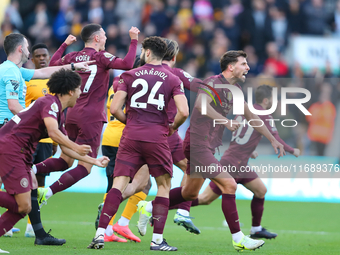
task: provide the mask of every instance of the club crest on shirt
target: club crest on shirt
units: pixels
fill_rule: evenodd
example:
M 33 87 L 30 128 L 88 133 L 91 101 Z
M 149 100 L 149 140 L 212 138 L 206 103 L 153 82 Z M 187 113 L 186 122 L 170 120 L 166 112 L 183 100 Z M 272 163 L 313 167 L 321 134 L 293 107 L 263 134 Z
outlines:
M 27 188 L 28 186 L 28 182 L 27 178 L 22 178 L 20 182 L 20 184 L 23 188 Z
M 58 112 L 58 105 L 54 102 L 51 106 L 51 108 L 54 112 Z
M 43 88 L 42 90 L 42 94 L 45 95 L 48 93 L 47 88 Z
M 121 84 L 124 82 L 123 78 L 122 80 L 121 78 L 118 83 Z

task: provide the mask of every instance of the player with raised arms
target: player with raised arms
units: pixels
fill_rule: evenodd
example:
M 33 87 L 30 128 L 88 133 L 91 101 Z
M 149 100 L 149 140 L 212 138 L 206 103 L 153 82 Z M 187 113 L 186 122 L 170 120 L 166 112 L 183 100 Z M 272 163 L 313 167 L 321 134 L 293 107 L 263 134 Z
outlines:
M 270 239 L 274 238 L 278 235 L 270 232 L 261 226 L 261 221 L 263 213 L 265 196 L 267 189 L 262 181 L 255 172 L 244 172 L 240 171 L 241 167 L 247 167 L 248 165 L 249 158 L 255 158 L 259 155 L 255 150 L 261 139 L 262 135 L 252 127 L 248 125 L 244 125 L 233 133 L 229 148 L 224 153 L 220 161 L 222 166 L 234 166 L 237 171 L 229 171 L 230 175 L 235 179 L 236 183 L 241 184 L 254 194 L 251 204 L 252 220 L 252 226 L 250 232 L 250 237 L 255 238 L 261 238 Z M 271 108 L 272 104 L 272 87 L 267 85 L 262 85 L 257 88 L 255 95 L 256 102 L 253 107 L 258 110 L 267 110 Z M 209 186 L 207 186 L 203 193 L 199 194 L 197 201 L 193 201 L 193 205 L 207 205 L 223 194 L 214 182 L 210 182 Z M 297 157 L 300 155 L 300 150 L 287 145 L 280 137 L 274 123 L 267 120 L 273 119 L 271 115 L 258 115 L 261 119 L 273 136 L 283 145 L 285 150 Z M 244 116 L 239 115 L 234 118 L 239 122 L 244 122 Z
M 222 169 L 221 163 L 214 157 L 214 149 L 221 144 L 224 127 L 212 124 L 214 119 L 225 120 L 225 126 L 231 131 L 235 131 L 240 127 L 240 123 L 236 121 L 232 122 L 225 117 L 233 106 L 233 98 L 230 90 L 225 88 L 212 88 L 217 84 L 230 84 L 236 86 L 241 89 L 237 83 L 245 81 L 249 68 L 246 60 L 247 54 L 242 51 L 228 51 L 221 57 L 220 62 L 222 73 L 208 78 L 205 80 L 201 90 L 199 91 L 188 129 L 184 141 L 184 152 L 190 163 L 186 173 L 190 176 L 183 187 L 175 188 L 170 191 L 170 207 L 182 202 L 196 199 L 203 184 L 206 178 L 210 178 L 222 191 L 222 210 L 229 225 L 232 236 L 232 241 L 233 245 L 236 250 L 254 250 L 260 247 L 264 244 L 264 240 L 254 240 L 244 235 L 240 229 L 235 197 L 237 185 L 234 179 L 228 173 L 208 172 L 204 173 L 195 171 L 196 166 L 207 168 L 212 166 L 216 168 Z M 276 153 L 280 150 L 279 158 L 285 154 L 283 147 L 271 134 L 265 126 L 254 128 L 269 139 Z M 244 115 L 247 120 L 252 119 L 260 119 L 257 115 L 251 113 L 246 102 L 244 102 L 245 113 Z M 202 114 L 202 105 L 203 95 L 207 99 L 206 106 L 206 115 Z M 209 95 L 215 93 L 215 97 L 220 100 L 220 104 L 214 104 L 212 99 Z M 153 205 L 150 201 L 146 206 L 145 210 L 151 212 Z M 147 217 L 140 217 L 140 220 L 147 221 Z
M 167 136 L 173 134 L 185 120 L 189 114 L 187 102 L 182 83 L 179 78 L 164 68 L 161 63 L 168 47 L 162 38 L 153 36 L 145 39 L 142 44 L 141 67 L 122 73 L 118 88 L 111 105 L 111 112 L 117 119 L 126 124 L 123 133 L 117 155 L 112 189 L 108 193 L 100 218 L 99 225 L 94 238 L 88 248 L 100 249 L 104 247 L 104 232 L 111 218 L 117 211 L 122 199 L 122 194 L 129 183 L 143 164 L 147 164 L 151 175 L 155 177 L 158 189 L 154 204 L 153 214 L 154 218 L 154 230 L 150 250 L 158 250 L 177 251 L 176 247 L 169 246 L 163 238 L 163 232 L 169 208 L 169 194 L 173 172 L 171 154 L 167 140 Z M 171 98 L 174 98 L 177 110 L 174 122 L 170 124 L 166 110 Z M 126 104 L 126 115 L 121 107 Z

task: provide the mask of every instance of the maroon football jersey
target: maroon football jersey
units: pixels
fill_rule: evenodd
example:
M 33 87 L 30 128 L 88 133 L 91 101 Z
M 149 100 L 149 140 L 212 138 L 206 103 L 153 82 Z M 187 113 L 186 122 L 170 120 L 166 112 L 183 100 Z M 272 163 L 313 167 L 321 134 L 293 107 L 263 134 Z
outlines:
M 131 64 L 127 64 L 130 68 L 123 67 L 120 62 L 118 65 L 116 62 L 118 58 L 105 51 L 101 51 L 97 52 L 94 48 L 85 48 L 78 52 L 72 52 L 66 55 L 62 58 L 60 58 L 67 46 L 65 42 L 53 56 L 50 62 L 50 66 L 62 65 L 79 62 L 95 60 L 97 61 L 90 65 L 88 70 L 84 72 L 78 72 L 82 79 L 81 89 L 82 93 L 78 99 L 76 104 L 72 109 L 68 109 L 66 120 L 67 123 L 88 123 L 101 121 L 106 122 L 106 115 L 105 106 L 107 93 L 109 85 L 109 69 L 122 69 L 124 70 L 131 69 L 136 54 L 137 40 L 131 40 L 131 46 L 129 47 L 133 49 L 129 54 L 134 57 L 128 60 Z
M 18 156 L 24 159 L 26 163 L 32 163 L 32 156 L 40 139 L 47 138 L 49 137 L 47 131 L 44 121 L 44 118 L 51 117 L 58 121 L 60 131 L 66 134 L 64 127 L 64 116 L 61 104 L 57 96 L 47 95 L 40 98 L 35 101 L 27 108 L 23 110 L 16 115 L 5 125 L 0 130 L 0 153 L 8 154 Z
M 183 85 L 179 78 L 160 65 L 145 64 L 144 66 L 125 72 L 121 74 L 118 86 L 118 91 L 121 90 L 127 92 L 126 112 L 127 116 L 127 121 L 126 126 L 123 132 L 123 136 L 132 140 L 136 140 L 148 142 L 157 142 L 167 138 L 169 130 L 169 124 L 167 110 L 169 102 L 174 95 L 184 94 Z
M 189 74 L 181 69 L 177 68 L 172 68 L 170 67 L 166 64 L 162 64 L 163 67 L 174 74 L 175 75 L 183 82 L 184 88 L 197 93 L 198 89 L 201 85 L 202 81 L 199 79 L 193 77 Z M 169 103 L 167 112 L 169 117 L 169 123 L 173 123 L 177 112 L 177 108 L 173 99 L 171 99 Z
M 201 113 L 198 109 L 194 108 L 192 114 L 190 121 L 190 130 L 188 130 L 186 135 L 190 135 L 192 145 L 202 145 L 207 146 L 212 149 L 222 144 L 222 138 L 224 127 L 224 125 L 217 125 L 213 128 L 213 120 L 206 116 Z M 204 85 L 201 85 L 202 90 L 199 88 L 198 94 L 202 93 L 207 95 L 208 98 L 210 95 L 204 91 L 205 90 L 209 91 L 214 97 L 216 104 L 212 101 L 210 105 L 219 113 L 225 117 L 233 107 L 233 96 L 229 89 L 225 88 L 215 88 L 215 84 L 229 84 L 222 74 L 212 76 L 204 80 L 203 83 L 213 87 L 221 99 L 221 104 L 216 94 L 208 87 Z M 234 84 L 236 85 L 240 90 L 241 88 L 238 84 Z
M 256 148 L 260 141 L 262 137 L 262 135 L 252 127 L 247 124 L 243 125 L 244 120 L 245 120 L 244 116 L 237 115 L 234 119 L 242 123 L 240 128 L 233 132 L 231 142 L 229 148 L 225 152 L 222 157 L 228 160 L 228 161 L 236 166 L 241 165 L 246 165 L 252 153 Z M 293 154 L 294 149 L 281 140 L 278 134 L 274 121 L 267 121 L 274 118 L 270 115 L 259 115 L 259 116 L 266 126 L 270 132 L 278 141 L 284 145 L 284 149 L 289 152 Z M 258 104 L 254 104 L 254 108 L 258 110 L 264 110 L 262 106 Z M 253 125 L 257 125 L 259 124 L 253 121 Z

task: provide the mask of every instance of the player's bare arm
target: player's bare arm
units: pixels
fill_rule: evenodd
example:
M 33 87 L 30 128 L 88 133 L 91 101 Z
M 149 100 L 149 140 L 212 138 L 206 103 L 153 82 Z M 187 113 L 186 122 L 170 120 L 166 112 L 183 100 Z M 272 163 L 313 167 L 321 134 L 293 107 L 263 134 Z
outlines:
M 62 68 L 64 68 L 68 70 L 72 70 L 72 68 L 74 68 L 76 70 L 82 71 L 89 70 L 89 65 L 95 62 L 95 60 L 91 60 L 93 61 L 88 61 L 71 64 L 60 66 L 48 67 L 41 69 L 36 69 L 32 78 L 33 79 L 42 79 L 49 78 L 54 72 L 59 70 Z
M 90 146 L 88 145 L 79 145 L 73 142 L 59 130 L 57 120 L 51 117 L 45 117 L 44 120 L 45 125 L 48 132 L 49 137 L 54 141 L 58 143 L 60 146 L 63 145 L 73 150 L 78 154 L 82 156 L 84 156 L 88 154 L 88 153 L 92 151 Z
M 266 137 L 271 143 L 274 149 L 276 154 L 278 154 L 278 148 L 280 152 L 278 158 L 283 157 L 281 156 L 286 155 L 284 148 L 284 146 L 280 143 L 278 142 L 265 125 L 258 127 L 260 126 L 255 127 L 255 125 L 253 128 L 260 133 Z M 244 108 L 244 116 L 248 121 L 250 120 L 259 120 L 260 123 L 261 119 L 250 111 L 247 103 L 245 101 Z M 256 123 L 255 121 L 253 122 Z
M 83 156 L 81 156 L 73 150 L 65 146 L 61 145 L 60 146 L 60 147 L 63 153 L 70 157 L 87 163 L 92 165 L 96 165 L 96 166 L 105 168 L 109 162 L 110 160 L 108 157 L 104 156 L 100 158 L 94 158 L 87 155 Z
M 240 123 L 234 120 L 232 121 L 222 115 L 215 110 L 210 104 L 212 102 L 212 98 L 210 97 L 206 97 L 207 105 L 207 109 L 206 116 L 212 119 L 226 120 L 227 122 L 224 126 L 232 132 L 236 130 L 240 127 Z M 202 95 L 204 95 L 202 93 L 198 95 L 195 105 L 195 108 L 199 110 L 202 114 L 202 107 L 201 109 L 202 103 L 201 104 L 202 99 Z
M 8 109 L 15 115 L 19 113 L 20 111 L 24 109 L 20 104 L 18 100 L 16 99 L 7 99 L 8 105 Z
M 175 94 L 174 99 L 177 109 L 177 113 L 175 116 L 174 122 L 170 125 L 170 129 L 169 136 L 173 134 L 185 121 L 189 115 L 189 111 L 188 104 L 187 100 L 185 96 L 180 94 L 181 95 L 176 95 Z
M 113 98 L 110 108 L 110 111 L 113 116 L 121 122 L 125 124 L 126 124 L 126 115 L 122 109 L 127 97 L 127 92 L 120 90 L 116 92 L 114 97 Z

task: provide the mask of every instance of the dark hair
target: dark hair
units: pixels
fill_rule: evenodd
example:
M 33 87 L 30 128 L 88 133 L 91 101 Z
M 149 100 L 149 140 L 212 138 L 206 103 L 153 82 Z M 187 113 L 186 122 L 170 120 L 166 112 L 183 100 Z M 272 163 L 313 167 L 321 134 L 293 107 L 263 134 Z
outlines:
M 158 59 L 163 59 L 164 56 L 167 50 L 167 46 L 165 41 L 160 37 L 156 36 L 151 36 L 146 38 L 145 38 L 142 43 L 142 48 L 145 50 L 149 49 L 150 50 L 151 50 L 154 56 Z
M 67 70 L 63 68 L 61 68 L 61 69 L 53 73 L 47 83 L 48 88 L 51 93 L 56 94 L 65 95 L 69 93 L 69 91 L 73 91 L 81 85 L 81 78 L 79 74 L 70 70 Z
M 179 46 L 177 42 L 176 41 L 165 38 L 163 38 L 167 45 L 167 50 L 165 55 L 162 60 L 171 61 L 173 57 L 177 55 L 179 51 Z
M 42 43 L 37 43 L 39 44 L 35 44 L 33 47 L 32 45 L 31 52 L 34 56 L 34 51 L 37 49 L 46 49 L 48 52 L 48 48 L 47 45 Z
M 133 68 L 136 68 L 140 66 L 140 55 L 137 55 L 134 63 Z
M 23 45 L 25 36 L 21 34 L 17 33 L 13 33 L 6 36 L 4 42 L 4 50 L 7 56 L 12 53 L 16 51 L 15 50 L 19 45 Z
M 273 87 L 272 87 L 268 85 L 260 85 L 256 90 L 255 95 L 255 99 L 256 103 L 261 104 L 263 100 L 263 99 L 268 98 L 268 99 L 272 97 L 272 93 Z
M 101 25 L 92 23 L 93 24 L 89 24 L 83 27 L 81 33 L 81 38 L 84 42 L 85 43 L 89 42 L 92 38 L 93 34 L 99 31 L 102 27 Z
M 234 64 L 238 61 L 238 57 L 242 57 L 247 58 L 247 54 L 243 51 L 239 50 L 240 51 L 228 51 L 221 57 L 220 62 L 221 71 L 223 72 L 224 71 L 227 69 L 228 65 L 233 64 Z

